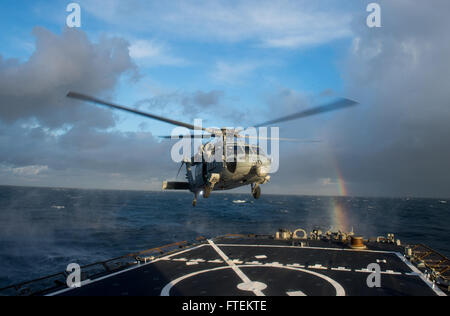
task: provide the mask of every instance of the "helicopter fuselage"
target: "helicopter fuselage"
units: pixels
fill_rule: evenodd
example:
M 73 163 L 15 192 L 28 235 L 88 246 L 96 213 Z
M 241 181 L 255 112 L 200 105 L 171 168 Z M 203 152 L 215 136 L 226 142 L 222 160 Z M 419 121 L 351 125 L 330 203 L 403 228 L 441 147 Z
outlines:
M 207 199 L 212 191 L 230 190 L 247 185 L 251 185 L 251 191 L 254 198 L 258 199 L 261 193 L 260 185 L 267 183 L 270 179 L 271 161 L 258 146 L 243 144 L 230 144 L 225 146 L 211 143 L 207 143 L 206 146 L 202 146 L 196 156 L 192 157 L 189 161 L 183 163 L 186 165 L 186 175 L 187 183 L 177 182 L 164 182 L 163 189 L 168 190 L 188 190 L 194 193 L 194 206 L 199 195 Z M 206 159 L 216 155 L 215 148 L 223 148 L 226 155 L 218 154 L 223 159 L 215 160 Z M 202 162 L 193 162 L 197 159 Z
M 256 183 L 261 184 L 267 183 L 270 179 L 269 173 L 261 172 L 258 173 L 258 168 L 262 167 L 270 169 L 270 162 L 264 164 L 258 164 L 258 160 L 254 162 L 250 161 L 229 162 L 229 163 L 214 162 L 210 163 L 205 162 L 195 166 L 195 175 L 192 190 L 194 193 L 203 191 L 208 182 L 210 175 L 215 174 L 220 175 L 219 181 L 215 184 L 213 189 L 214 191 L 229 190 L 239 187 Z
M 202 196 L 207 199 L 212 191 L 220 191 L 233 189 L 247 185 L 251 185 L 251 192 L 254 198 L 259 199 L 261 192 L 260 185 L 265 184 L 270 180 L 271 160 L 263 151 L 259 146 L 242 143 L 237 143 L 227 144 L 210 142 L 199 147 L 199 153 L 182 163 L 186 165 L 186 178 L 188 182 L 169 182 L 167 181 L 163 183 L 163 190 L 188 190 L 195 194 L 193 204 L 196 205 L 197 197 Z M 216 148 L 224 149 L 216 153 Z

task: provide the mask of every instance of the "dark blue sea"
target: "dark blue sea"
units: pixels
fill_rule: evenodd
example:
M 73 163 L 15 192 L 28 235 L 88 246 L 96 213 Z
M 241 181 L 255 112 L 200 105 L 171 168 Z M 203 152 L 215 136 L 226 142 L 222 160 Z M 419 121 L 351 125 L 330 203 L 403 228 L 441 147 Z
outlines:
M 450 239 L 449 234 L 450 200 L 402 198 L 365 198 L 262 195 L 261 199 L 256 201 L 248 194 L 214 194 L 208 199 L 200 199 L 196 208 L 192 207 L 192 195 L 187 193 L 146 192 L 38 188 L 0 187 L 0 288 L 12 284 L 63 271 L 69 263 L 87 264 L 170 243 L 185 240 L 194 240 L 199 236 L 212 237 L 229 233 L 250 233 L 273 234 L 280 228 L 303 228 L 309 231 L 314 228 L 354 230 L 356 234 L 372 237 L 394 233 L 402 242 L 415 243 L 424 243 L 450 257 Z

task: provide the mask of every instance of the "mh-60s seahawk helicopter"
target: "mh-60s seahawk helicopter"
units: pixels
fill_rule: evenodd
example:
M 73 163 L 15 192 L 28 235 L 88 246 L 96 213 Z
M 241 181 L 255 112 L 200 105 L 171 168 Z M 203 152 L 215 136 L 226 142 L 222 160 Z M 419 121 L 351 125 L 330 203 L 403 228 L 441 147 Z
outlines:
M 76 92 L 69 92 L 67 97 L 93 103 L 128 112 L 167 123 L 194 131 L 200 131 L 206 134 L 194 134 L 174 136 L 159 136 L 166 139 L 176 139 L 180 137 L 184 139 L 215 139 L 201 146 L 198 153 L 189 159 L 183 159 L 178 173 L 185 164 L 186 168 L 186 178 L 188 182 L 172 182 L 164 181 L 162 190 L 188 190 L 194 194 L 193 206 L 196 206 L 198 196 L 202 194 L 204 198 L 208 198 L 213 190 L 228 190 L 247 185 L 251 185 L 251 192 L 254 198 L 258 199 L 261 194 L 260 185 L 265 184 L 270 180 L 271 160 L 259 145 L 246 144 L 246 140 L 259 137 L 241 134 L 245 130 L 221 128 L 206 128 L 166 118 L 118 105 Z M 307 117 L 355 106 L 358 102 L 342 98 L 333 102 L 276 119 L 254 126 L 256 128 Z M 296 141 L 296 139 L 280 138 L 264 138 L 267 140 Z M 191 170 L 194 166 L 195 171 Z

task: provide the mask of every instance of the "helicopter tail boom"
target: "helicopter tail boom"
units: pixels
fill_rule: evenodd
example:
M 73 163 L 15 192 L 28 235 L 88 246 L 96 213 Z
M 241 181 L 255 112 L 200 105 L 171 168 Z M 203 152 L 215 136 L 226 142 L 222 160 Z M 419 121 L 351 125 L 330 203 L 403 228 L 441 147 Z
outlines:
M 162 189 L 165 190 L 190 190 L 190 186 L 189 183 L 185 182 L 172 182 L 164 181 L 163 184 Z

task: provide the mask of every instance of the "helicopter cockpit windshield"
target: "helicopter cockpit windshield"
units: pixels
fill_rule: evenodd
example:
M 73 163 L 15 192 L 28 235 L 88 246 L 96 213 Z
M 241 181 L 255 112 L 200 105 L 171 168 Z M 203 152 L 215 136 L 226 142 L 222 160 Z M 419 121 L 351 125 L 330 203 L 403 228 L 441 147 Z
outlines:
M 244 144 L 234 144 L 232 145 L 228 145 L 227 148 L 227 155 L 228 159 L 233 158 L 237 158 L 237 161 L 248 161 L 253 158 L 257 158 L 257 156 L 262 155 L 264 155 L 263 150 L 256 146 Z

